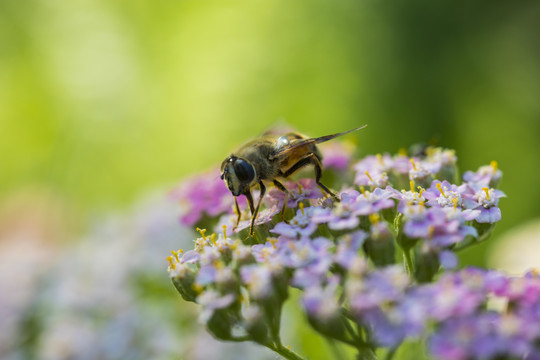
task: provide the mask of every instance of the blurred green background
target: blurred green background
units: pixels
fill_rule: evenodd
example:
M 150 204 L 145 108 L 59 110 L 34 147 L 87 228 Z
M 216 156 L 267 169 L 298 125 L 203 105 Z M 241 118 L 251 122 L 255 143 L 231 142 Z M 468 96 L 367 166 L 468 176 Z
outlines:
M 341 131 L 366 122 L 370 127 L 355 135 L 362 154 L 397 150 L 410 144 L 435 139 L 440 145 L 456 149 L 462 169 L 474 169 L 496 158 L 505 174 L 502 187 L 510 197 L 502 202 L 504 217 L 497 232 L 539 215 L 538 166 L 540 159 L 540 20 L 539 1 L 487 1 L 467 2 L 445 1 L 219 1 L 45 1 L 1 0 L 0 5 L 0 151 L 1 157 L 0 200 L 24 189 L 37 188 L 51 193 L 70 208 L 68 226 L 83 227 L 87 214 L 128 204 L 144 189 L 159 184 L 171 184 L 186 175 L 215 166 L 236 146 L 283 118 L 302 132 L 315 136 Z
M 394 151 L 418 142 L 436 141 L 439 145 L 456 149 L 461 170 L 473 170 L 496 159 L 504 173 L 501 187 L 509 197 L 502 201 L 503 221 L 496 227 L 494 240 L 463 253 L 465 263 L 484 265 L 490 249 L 504 231 L 540 216 L 540 192 L 538 188 L 540 153 L 540 3 L 536 0 L 511 1 L 345 0 L 252 1 L 92 0 L 58 1 L 0 0 L 0 237 L 8 240 L 14 223 L 46 233 L 53 249 L 83 233 L 95 214 L 126 208 L 148 189 L 158 186 L 171 187 L 183 177 L 216 166 L 233 148 L 282 120 L 315 137 L 369 123 L 369 127 L 348 137 L 357 140 L 360 154 Z M 316 350 L 324 345 L 312 342 L 305 347 Z

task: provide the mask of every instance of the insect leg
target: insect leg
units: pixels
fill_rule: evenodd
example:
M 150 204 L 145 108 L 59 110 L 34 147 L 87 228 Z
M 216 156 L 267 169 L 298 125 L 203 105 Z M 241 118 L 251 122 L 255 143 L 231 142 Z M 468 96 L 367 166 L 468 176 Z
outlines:
M 288 196 L 290 196 L 292 197 L 288 190 L 285 187 L 285 186 L 278 181 L 274 179 L 273 182 L 276 187 L 285 193 L 285 196 L 283 200 L 282 208 L 280 214 L 282 220 L 288 223 L 288 221 L 284 219 L 284 213 L 287 207 Z
M 337 196 L 330 190 L 320 181 L 322 174 L 322 167 L 319 158 L 313 153 L 307 154 L 296 163 L 283 174 L 286 178 L 303 167 L 308 165 L 313 164 L 315 169 L 315 179 L 318 186 L 322 189 L 328 194 L 337 199 Z
M 275 186 L 286 194 L 287 194 L 288 196 L 289 192 L 285 187 L 285 186 L 278 181 L 274 179 L 273 182 Z
M 313 161 L 315 170 L 316 180 L 317 185 L 320 187 L 335 199 L 339 200 L 336 194 L 335 194 L 330 190 L 320 181 L 322 174 L 322 167 L 319 158 L 313 154 L 311 154 L 312 156 Z
M 232 230 L 234 231 L 237 228 L 241 218 L 241 213 L 238 202 L 237 201 L 237 197 L 234 197 L 235 211 L 237 215 L 237 218 L 236 223 Z
M 252 215 L 254 212 L 254 205 L 252 195 L 250 190 L 248 190 L 243 194 L 245 195 L 248 202 L 248 204 Z
M 260 196 L 256 207 L 254 211 L 253 211 L 251 223 L 250 228 L 250 235 L 253 235 L 254 231 L 254 225 L 260 206 L 261 203 L 265 193 L 266 189 L 262 181 L 259 181 L 260 189 Z

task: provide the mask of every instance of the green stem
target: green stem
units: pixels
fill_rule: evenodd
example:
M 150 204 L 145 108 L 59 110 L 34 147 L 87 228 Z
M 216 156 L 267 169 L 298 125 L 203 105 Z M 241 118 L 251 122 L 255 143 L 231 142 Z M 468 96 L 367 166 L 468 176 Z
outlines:
M 396 352 L 397 348 L 398 347 L 393 347 L 395 348 L 390 349 L 387 353 L 385 357 L 385 360 L 392 360 Z
M 344 357 L 343 353 L 339 347 L 334 340 L 328 338 L 326 339 L 331 349 L 335 359 L 339 360 L 344 359 Z
M 273 332 L 276 335 L 274 335 L 276 338 L 276 343 L 280 345 L 281 346 L 280 328 L 281 322 L 281 314 L 282 306 L 280 305 L 278 309 L 278 313 L 274 316 L 274 320 L 272 324 Z
M 328 227 L 328 225 L 323 223 L 324 224 L 320 224 L 317 229 L 316 234 L 327 238 L 333 241 L 335 240 L 335 238 L 331 232 Z
M 301 356 L 297 354 L 293 351 L 286 347 L 280 344 L 275 345 L 271 343 L 266 343 L 265 346 L 270 349 L 282 356 L 284 358 L 288 360 L 304 360 Z
M 476 245 L 479 243 L 476 241 L 470 241 L 467 243 L 463 244 L 459 246 L 454 247 L 452 250 L 455 252 L 459 252 L 464 250 L 474 245 Z
M 243 336 L 239 337 L 233 337 L 228 340 L 228 341 L 237 342 L 241 342 L 250 341 L 251 339 L 251 337 L 247 336 Z
M 270 337 L 273 342 L 279 346 L 281 346 L 280 331 L 279 327 L 280 323 L 279 324 L 280 318 L 281 308 L 280 306 L 277 314 L 271 314 L 271 313 L 267 311 L 265 312 L 266 322 L 268 324 L 269 328 Z
M 354 318 L 348 309 L 342 307 L 343 322 L 349 334 L 353 340 L 343 340 L 341 341 L 357 349 L 358 351 L 357 360 L 372 360 L 377 359 L 373 348 L 368 341 L 364 340 L 361 335 L 362 329 L 368 333 L 366 329 L 361 327 L 354 319 Z M 350 323 L 348 319 L 354 322 L 358 327 L 358 332 L 354 330 Z
M 403 249 L 404 258 L 405 258 L 407 265 L 408 270 L 410 275 L 414 275 L 414 267 L 411 256 L 410 249 Z
M 354 322 L 355 322 L 355 319 L 351 312 L 347 308 L 343 307 L 341 309 L 341 313 L 348 319 Z
M 363 344 L 363 340 L 360 337 L 356 332 L 349 322 L 349 320 L 344 316 L 342 319 L 344 325 L 347 331 L 351 337 L 354 342 L 354 343 Z
M 372 350 L 368 348 L 366 349 L 359 349 L 359 353 L 357 355 L 357 360 L 376 360 L 377 358 L 377 357 L 373 350 Z

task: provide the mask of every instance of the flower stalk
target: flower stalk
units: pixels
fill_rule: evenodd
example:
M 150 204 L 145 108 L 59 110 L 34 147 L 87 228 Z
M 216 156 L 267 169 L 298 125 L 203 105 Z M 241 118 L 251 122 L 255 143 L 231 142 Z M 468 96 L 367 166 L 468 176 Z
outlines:
M 284 345 L 278 344 L 269 343 L 264 345 L 266 346 L 266 347 L 280 355 L 284 358 L 288 360 L 304 360 L 301 356 L 297 354 L 288 347 L 282 346 Z

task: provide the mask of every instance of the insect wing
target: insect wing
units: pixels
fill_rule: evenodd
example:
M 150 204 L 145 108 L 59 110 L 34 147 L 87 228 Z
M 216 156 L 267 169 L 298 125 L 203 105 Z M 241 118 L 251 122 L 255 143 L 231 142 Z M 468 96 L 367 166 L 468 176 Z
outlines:
M 286 157 L 292 152 L 301 148 L 331 140 L 337 137 L 342 136 L 351 132 L 359 130 L 366 127 L 368 125 L 363 125 L 363 126 L 346 131 L 345 132 L 328 135 L 316 138 L 304 139 L 300 139 L 292 141 L 287 145 L 280 147 L 277 152 L 273 155 L 271 159 L 282 158 Z

